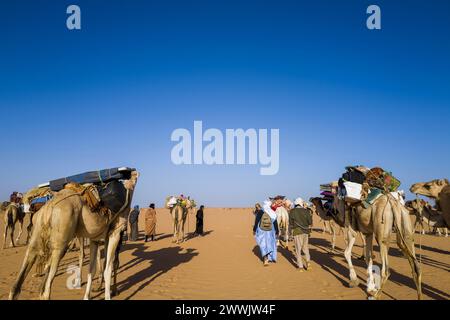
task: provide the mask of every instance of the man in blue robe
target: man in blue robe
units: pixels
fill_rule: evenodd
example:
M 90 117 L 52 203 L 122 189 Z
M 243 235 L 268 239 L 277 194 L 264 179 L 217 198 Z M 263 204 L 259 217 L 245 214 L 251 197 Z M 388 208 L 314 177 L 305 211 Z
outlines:
M 260 206 L 256 206 L 255 217 L 255 223 L 253 228 L 253 232 L 255 236 L 256 241 L 260 249 L 261 255 L 263 260 L 264 266 L 268 266 L 270 262 L 276 262 L 277 258 L 277 239 L 279 232 L 278 225 L 276 217 L 276 213 L 271 209 L 271 201 L 265 201 L 264 205 L 262 210 Z M 268 230 L 263 230 L 261 227 L 261 221 L 265 213 L 269 216 L 273 227 Z

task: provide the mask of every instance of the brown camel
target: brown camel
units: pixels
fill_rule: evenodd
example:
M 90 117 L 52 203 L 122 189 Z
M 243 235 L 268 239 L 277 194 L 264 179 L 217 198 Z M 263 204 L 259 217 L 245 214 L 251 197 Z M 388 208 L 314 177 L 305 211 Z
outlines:
M 443 217 L 446 223 L 447 228 L 450 228 L 450 187 L 448 179 L 436 179 L 431 181 L 423 183 L 417 183 L 411 186 L 410 191 L 415 194 L 419 194 L 430 198 L 435 199 L 436 203 L 437 209 L 442 212 Z
M 439 235 L 441 235 L 441 231 L 444 231 L 445 235 L 448 236 L 448 232 L 446 223 L 441 213 L 435 209 L 427 202 L 421 199 L 417 199 L 410 201 L 406 202 L 406 208 L 411 212 L 409 213 L 416 217 L 414 228 L 414 231 L 419 223 L 424 231 L 424 225 L 428 226 L 428 230 L 438 231 Z
M 369 297 L 375 299 L 380 296 L 383 287 L 390 276 L 388 260 L 388 254 L 391 234 L 394 226 L 396 230 L 397 244 L 409 262 L 412 270 L 413 279 L 416 285 L 419 300 L 422 296 L 421 281 L 421 272 L 420 267 L 415 255 L 415 251 L 412 226 L 408 210 L 391 194 L 383 194 L 377 198 L 370 208 L 365 208 L 360 202 L 349 206 L 342 200 L 338 205 L 339 211 L 350 212 L 349 220 L 353 220 L 351 224 L 364 235 L 366 242 L 365 247 L 368 278 L 367 283 L 367 293 Z M 375 283 L 375 278 L 373 272 L 373 240 L 374 236 L 379 246 L 382 263 L 381 276 L 381 280 L 378 287 Z M 348 236 L 346 253 L 352 252 L 349 249 L 354 242 L 354 230 L 352 226 L 347 226 L 348 232 Z M 352 284 L 358 282 L 355 272 L 351 263 L 351 256 L 346 256 L 350 270 L 350 280 Z
M 1 209 L 4 213 L 4 222 L 5 226 L 3 248 L 4 250 L 6 247 L 7 235 L 9 230 L 11 245 L 13 247 L 15 247 L 14 236 L 15 226 L 18 221 L 20 226 L 20 230 L 15 242 L 18 242 L 22 234 L 25 214 L 22 209 L 19 205 L 12 203 L 6 202 L 1 205 Z
M 104 214 L 93 212 L 80 194 L 71 189 L 64 189 L 59 192 L 36 213 L 36 221 L 29 245 L 27 249 L 23 263 L 17 278 L 10 291 L 9 299 L 16 299 L 20 292 L 22 284 L 33 265 L 39 255 L 47 256 L 46 273 L 40 295 L 41 299 L 50 300 L 51 288 L 58 266 L 66 251 L 69 243 L 74 237 L 86 238 L 90 239 L 90 264 L 86 292 L 84 298 L 89 300 L 92 283 L 92 279 L 95 269 L 97 260 L 98 242 L 105 240 L 105 255 L 106 259 L 104 275 L 105 281 L 105 300 L 111 300 L 111 276 L 115 258 L 115 254 L 120 238 L 120 234 L 125 228 L 135 186 L 139 175 L 137 171 L 132 171 L 130 180 L 123 181 L 127 193 L 125 203 L 119 211 L 114 213 Z

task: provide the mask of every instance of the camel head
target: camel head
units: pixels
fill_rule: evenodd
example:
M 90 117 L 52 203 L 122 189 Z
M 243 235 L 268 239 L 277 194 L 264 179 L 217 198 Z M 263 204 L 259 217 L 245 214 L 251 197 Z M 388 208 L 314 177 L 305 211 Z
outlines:
M 139 172 L 135 170 L 131 172 L 131 176 L 129 180 L 125 180 L 124 183 L 124 185 L 127 190 L 134 191 L 134 189 L 136 185 L 139 175 Z
M 6 210 L 6 209 L 10 203 L 11 202 L 5 201 L 1 203 L 0 206 L 0 211 L 2 211 Z
M 321 198 L 317 197 L 313 197 L 309 199 L 309 202 L 311 202 L 314 208 L 317 210 L 317 208 L 319 208 L 323 206 Z
M 426 203 L 423 199 L 414 199 L 416 200 L 407 201 L 405 204 L 405 206 L 411 214 L 415 214 L 419 215 Z
M 446 179 L 436 179 L 431 181 L 423 183 L 417 183 L 411 186 L 410 191 L 413 193 L 422 195 L 431 198 L 438 199 L 439 195 L 443 188 L 449 185 L 449 181 Z
M 292 208 L 293 204 L 291 200 L 287 199 L 284 201 L 284 207 L 288 210 L 290 210 Z

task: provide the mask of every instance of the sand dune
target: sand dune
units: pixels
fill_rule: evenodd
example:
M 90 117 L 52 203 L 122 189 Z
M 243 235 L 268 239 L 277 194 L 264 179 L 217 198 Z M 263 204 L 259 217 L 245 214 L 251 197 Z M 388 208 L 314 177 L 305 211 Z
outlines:
M 267 268 L 262 266 L 252 233 L 253 217 L 250 209 L 240 209 L 214 208 L 205 210 L 205 236 L 190 239 L 185 243 L 178 245 L 171 243 L 171 222 L 168 210 L 158 209 L 157 241 L 146 243 L 142 241 L 126 243 L 121 254 L 121 265 L 118 279 L 120 295 L 114 299 L 365 299 L 365 262 L 358 260 L 353 261 L 362 284 L 357 288 L 347 288 L 348 271 L 342 252 L 344 245 L 343 235 L 338 236 L 337 246 L 340 253 L 334 255 L 328 254 L 330 236 L 318 232 L 319 222 L 315 216 L 315 229 L 311 237 L 312 272 L 297 273 L 294 267 L 292 253 L 284 249 L 279 250 L 278 262 Z M 425 299 L 450 299 L 450 261 L 449 248 L 450 238 L 427 235 L 421 237 L 416 233 L 416 242 L 418 250 L 422 257 L 423 279 L 423 291 Z M 393 237 L 390 253 L 391 277 L 385 288 L 382 299 L 416 299 L 416 292 L 407 260 L 402 257 Z M 11 248 L 0 251 L 0 299 L 5 299 L 19 269 L 25 252 L 25 246 L 15 248 Z M 71 251 L 64 258 L 53 286 L 52 299 L 82 299 L 84 290 L 69 290 L 66 286 L 68 265 L 77 264 L 77 253 Z M 26 280 L 20 299 L 37 299 L 40 279 L 30 277 Z M 358 256 L 363 252 L 359 238 L 354 253 Z M 188 223 L 190 233 L 194 230 L 194 217 L 190 216 Z M 85 282 L 88 261 L 86 259 L 83 271 Z M 94 294 L 94 299 L 102 299 L 104 294 Z M 144 230 L 142 218 L 139 230 Z M 3 231 L 3 217 L 1 217 L 1 230 Z M 378 252 L 375 262 L 379 264 Z M 419 241 L 422 245 L 419 251 Z

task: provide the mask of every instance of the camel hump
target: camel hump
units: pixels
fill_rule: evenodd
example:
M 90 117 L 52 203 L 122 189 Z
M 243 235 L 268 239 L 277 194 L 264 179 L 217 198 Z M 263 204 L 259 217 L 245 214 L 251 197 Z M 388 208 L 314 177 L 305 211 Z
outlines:
M 50 205 L 55 206 L 65 200 L 71 199 L 76 200 L 82 202 L 82 198 L 80 194 L 75 191 L 71 189 L 64 189 L 54 194 L 53 198 L 48 201 L 45 205 L 45 206 L 49 206 Z

